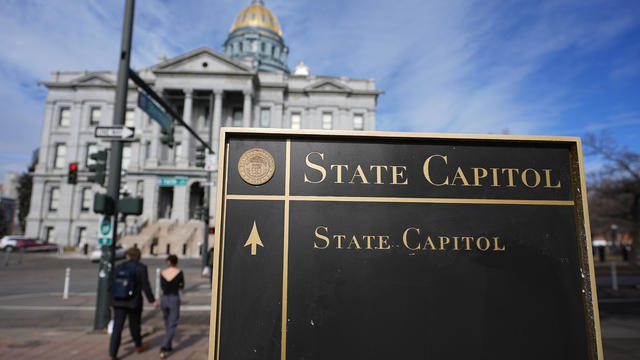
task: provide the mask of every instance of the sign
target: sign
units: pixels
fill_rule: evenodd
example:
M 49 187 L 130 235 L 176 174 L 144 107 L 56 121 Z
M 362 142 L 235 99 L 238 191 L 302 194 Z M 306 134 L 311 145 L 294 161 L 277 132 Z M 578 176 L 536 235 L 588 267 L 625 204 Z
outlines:
M 272 129 L 267 133 L 238 129 L 221 129 L 221 141 L 225 145 L 218 180 L 216 237 L 210 336 L 210 359 L 225 360 L 244 358 L 273 359 L 603 359 L 590 235 L 587 219 L 584 173 L 579 138 L 417 134 L 304 132 Z M 263 155 L 241 162 L 247 152 L 258 152 Z M 245 177 L 267 179 L 259 182 L 247 181 Z
M 94 136 L 97 138 L 104 138 L 114 140 L 133 140 L 135 132 L 135 130 L 133 127 L 119 126 L 97 126 L 95 129 Z
M 110 216 L 103 216 L 99 222 L 98 237 L 98 245 L 112 245 L 113 241 L 113 231 L 112 220 Z
M 163 177 L 159 177 L 158 176 L 157 181 L 158 186 L 167 187 L 182 186 L 186 186 L 188 182 L 188 178 Z
M 144 111 L 153 119 L 160 124 L 161 127 L 170 132 L 172 127 L 172 122 L 170 116 L 144 93 L 140 92 L 138 94 L 138 106 Z
M 219 170 L 218 169 L 217 154 L 207 154 L 205 158 L 205 165 L 204 169 L 211 172 Z

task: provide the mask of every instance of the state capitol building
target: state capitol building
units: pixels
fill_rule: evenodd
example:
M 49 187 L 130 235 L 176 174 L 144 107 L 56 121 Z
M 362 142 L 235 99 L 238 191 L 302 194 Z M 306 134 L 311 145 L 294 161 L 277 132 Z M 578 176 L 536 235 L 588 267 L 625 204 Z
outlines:
M 170 59 L 161 59 L 159 63 L 139 71 L 139 75 L 182 115 L 183 119 L 204 139 L 208 139 L 209 127 L 213 126 L 213 149 L 218 149 L 219 127 L 241 127 L 342 130 L 375 130 L 377 97 L 382 93 L 376 88 L 374 79 L 364 80 L 312 75 L 302 62 L 291 72 L 287 63 L 288 51 L 279 22 L 261 0 L 254 1 L 236 16 L 221 53 L 204 46 Z M 64 246 L 96 246 L 99 216 L 93 212 L 93 197 L 95 192 L 107 192 L 103 187 L 87 181 L 90 154 L 110 147 L 110 143 L 94 138 L 95 126 L 112 125 L 117 72 L 83 72 L 53 72 L 50 80 L 42 83 L 48 88 L 37 166 L 34 173 L 31 203 L 25 235 L 55 242 Z M 122 166 L 127 175 L 122 178 L 121 193 L 144 197 L 144 213 L 136 217 L 128 216 L 119 237 L 124 245 L 141 247 L 143 254 L 175 253 L 181 255 L 199 255 L 204 223 L 198 218 L 198 209 L 203 206 L 205 171 L 195 165 L 195 139 L 181 126 L 175 128 L 175 145 L 172 149 L 160 142 L 160 126 L 137 106 L 138 89 L 130 81 L 125 126 L 135 127 L 135 141 L 124 143 Z M 173 187 L 159 186 L 158 177 L 176 177 L 188 179 L 187 184 Z M 73 185 L 67 183 L 68 164 L 77 162 L 79 170 L 78 183 Z M 215 218 L 215 182 L 211 188 L 211 224 Z

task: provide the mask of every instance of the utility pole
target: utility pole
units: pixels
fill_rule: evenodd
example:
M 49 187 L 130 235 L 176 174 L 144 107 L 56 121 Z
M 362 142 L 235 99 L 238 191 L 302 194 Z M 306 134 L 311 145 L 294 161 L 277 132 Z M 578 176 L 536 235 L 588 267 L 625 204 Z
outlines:
M 211 194 L 211 186 L 210 186 L 212 179 L 211 175 L 211 171 L 207 170 L 206 174 L 207 178 L 207 186 L 205 187 L 205 191 L 203 211 L 204 229 L 203 234 L 202 259 L 202 263 L 203 271 L 208 265 L 208 249 L 209 227 L 209 221 L 210 207 L 209 209 Z M 209 136 L 208 140 L 209 146 L 211 149 L 213 138 L 213 116 L 214 96 L 213 91 L 210 95 L 208 121 L 209 119 Z
M 94 323 L 94 331 L 106 327 L 111 318 L 109 308 L 110 291 L 109 286 L 111 282 L 114 268 L 115 254 L 115 246 L 117 241 L 118 205 L 120 187 L 123 143 L 120 141 L 111 141 L 110 164 L 108 178 L 107 196 L 113 200 L 115 210 L 113 216 L 113 240 L 111 245 L 103 245 L 98 281 L 98 291 Z M 113 126 L 124 125 L 127 102 L 130 56 L 134 14 L 135 0 L 126 0 L 120 57 L 115 98 Z

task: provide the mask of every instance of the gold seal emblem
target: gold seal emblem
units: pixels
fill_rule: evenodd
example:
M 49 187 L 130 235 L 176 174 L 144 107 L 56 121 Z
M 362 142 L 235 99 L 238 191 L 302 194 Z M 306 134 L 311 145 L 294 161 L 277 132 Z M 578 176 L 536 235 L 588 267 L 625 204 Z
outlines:
M 271 154 L 266 150 L 259 148 L 252 148 L 254 149 L 247 150 L 240 158 L 238 162 L 238 170 L 242 179 L 249 184 L 254 185 L 262 185 L 269 181 L 273 175 L 275 170 L 275 161 Z

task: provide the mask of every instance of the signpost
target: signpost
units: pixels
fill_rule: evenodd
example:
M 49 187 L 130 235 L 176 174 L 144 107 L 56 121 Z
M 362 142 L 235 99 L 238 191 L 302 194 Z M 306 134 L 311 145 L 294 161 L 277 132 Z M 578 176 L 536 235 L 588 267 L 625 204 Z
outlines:
M 172 125 L 171 119 L 168 114 L 152 101 L 145 93 L 139 92 L 138 95 L 138 106 L 144 111 L 153 119 L 160 124 L 161 127 L 168 131 L 171 131 Z
M 188 182 L 188 178 L 163 177 L 158 177 L 157 180 L 157 184 L 158 186 L 167 187 L 182 186 L 186 186 Z
M 103 216 L 100 221 L 98 231 L 98 245 L 112 245 L 113 241 L 113 231 L 112 222 L 111 216 Z
M 219 171 L 209 359 L 224 360 L 243 358 L 298 359 L 603 359 L 581 149 L 579 138 L 378 133 L 300 132 L 282 130 L 258 131 L 242 129 L 223 129 Z
M 112 140 L 122 140 L 120 141 L 133 140 L 135 133 L 135 128 L 121 125 L 119 126 L 97 126 L 95 129 L 94 136 L 97 138 L 102 138 Z

